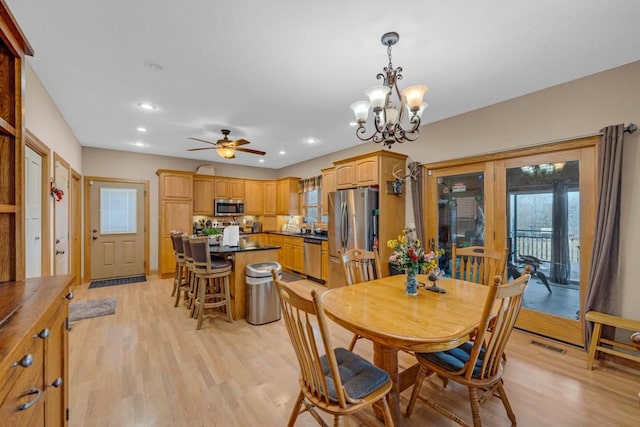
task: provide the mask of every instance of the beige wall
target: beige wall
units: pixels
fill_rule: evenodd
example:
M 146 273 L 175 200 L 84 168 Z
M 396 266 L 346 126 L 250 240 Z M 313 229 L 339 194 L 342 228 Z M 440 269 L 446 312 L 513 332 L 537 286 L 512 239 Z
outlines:
M 207 163 L 202 161 L 120 151 L 83 147 L 82 152 L 83 176 L 111 178 L 123 178 L 149 181 L 150 187 L 150 255 L 149 264 L 152 271 L 157 270 L 158 266 L 158 181 L 156 173 L 157 169 L 165 169 L 195 172 L 198 166 Z M 261 179 L 276 179 L 277 171 L 273 169 L 251 167 L 209 162 L 215 166 L 215 174 L 219 176 L 239 177 Z
M 419 142 L 401 144 L 393 149 L 409 155 L 410 159 L 424 163 L 458 158 L 533 145 L 594 133 L 608 125 L 633 122 L 640 125 L 640 61 L 467 113 L 422 127 Z M 640 320 L 640 289 L 633 266 L 635 261 L 635 244 L 640 241 L 640 176 L 640 130 L 632 135 L 626 135 L 624 148 L 620 252 L 621 256 L 618 278 L 612 278 L 616 292 L 614 304 L 616 314 Z M 369 143 L 345 151 L 284 168 L 278 171 L 280 176 L 294 175 L 309 176 L 319 173 L 321 168 L 331 166 L 331 161 L 379 148 L 374 144 Z M 424 115 L 428 120 L 428 109 Z M 408 207 L 408 217 L 411 211 Z

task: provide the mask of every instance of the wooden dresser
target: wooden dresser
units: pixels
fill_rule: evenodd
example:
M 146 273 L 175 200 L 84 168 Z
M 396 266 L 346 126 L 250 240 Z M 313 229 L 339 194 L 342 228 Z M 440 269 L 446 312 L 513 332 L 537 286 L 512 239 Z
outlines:
M 73 276 L 66 276 L 42 277 L 21 281 L 0 283 L 0 423 L 4 426 L 67 426 L 68 414 L 68 310 L 69 300 L 74 296 L 69 292 Z

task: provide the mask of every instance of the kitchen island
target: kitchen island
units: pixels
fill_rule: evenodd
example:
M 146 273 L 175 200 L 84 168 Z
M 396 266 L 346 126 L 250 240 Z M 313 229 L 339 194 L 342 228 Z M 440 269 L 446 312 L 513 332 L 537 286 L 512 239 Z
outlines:
M 232 264 L 232 272 L 229 280 L 233 320 L 245 319 L 246 314 L 246 294 L 245 271 L 248 264 L 278 260 L 278 252 L 281 246 L 266 245 L 242 238 L 240 242 L 239 246 L 210 245 L 210 255 L 229 260 Z

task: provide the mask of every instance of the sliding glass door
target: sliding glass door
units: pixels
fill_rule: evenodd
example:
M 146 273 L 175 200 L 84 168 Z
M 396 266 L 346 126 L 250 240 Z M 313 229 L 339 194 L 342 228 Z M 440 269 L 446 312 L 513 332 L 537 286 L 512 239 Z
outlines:
M 509 280 L 519 276 L 527 264 L 533 268 L 533 276 L 524 297 L 523 307 L 516 327 L 535 333 L 579 345 L 583 343 L 582 321 L 586 286 L 589 270 L 596 210 L 596 146 L 598 139 L 594 137 L 562 143 L 434 164 L 425 165 L 424 216 L 428 246 L 446 249 L 440 265 L 446 271 L 450 261 L 452 243 L 458 246 L 480 246 L 500 250 L 508 248 L 507 276 Z

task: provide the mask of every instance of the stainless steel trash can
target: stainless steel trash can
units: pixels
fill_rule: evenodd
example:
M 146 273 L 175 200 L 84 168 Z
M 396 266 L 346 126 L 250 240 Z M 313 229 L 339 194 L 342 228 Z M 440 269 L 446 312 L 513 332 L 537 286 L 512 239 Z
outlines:
M 247 294 L 246 321 L 253 325 L 260 325 L 279 320 L 281 316 L 280 307 L 280 303 L 276 287 L 273 281 L 271 271 L 275 268 L 278 278 L 282 278 L 282 270 L 281 265 L 277 262 L 266 262 L 247 264 L 245 271 L 245 278 L 247 289 Z

